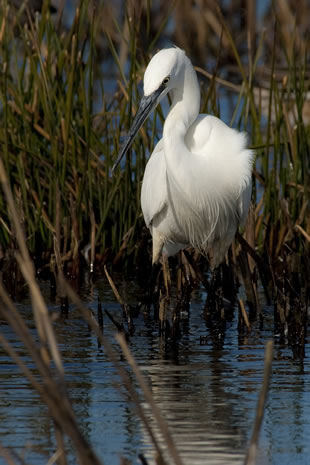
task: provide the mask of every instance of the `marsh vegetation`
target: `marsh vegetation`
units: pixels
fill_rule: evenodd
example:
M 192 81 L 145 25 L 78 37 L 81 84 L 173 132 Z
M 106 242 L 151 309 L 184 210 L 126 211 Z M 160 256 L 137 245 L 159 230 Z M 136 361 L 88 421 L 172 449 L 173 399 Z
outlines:
M 76 447 L 81 463 L 100 463 L 81 436 L 67 397 L 61 361 L 49 316 L 35 281 L 37 274 L 56 285 L 60 303 L 66 306 L 69 299 L 81 308 L 90 325 L 95 325 L 67 283 L 65 276 L 77 287 L 86 269 L 95 277 L 106 269 L 112 287 L 124 311 L 125 333 L 131 337 L 133 312 L 143 311 L 152 302 L 146 301 L 132 308 L 121 298 L 113 281 L 113 270 L 128 271 L 134 267 L 139 275 L 149 275 L 151 267 L 151 237 L 144 225 L 140 205 L 141 181 L 148 157 L 161 134 L 166 108 L 164 103 L 144 126 L 120 170 L 111 177 L 111 168 L 137 108 L 145 66 L 156 49 L 174 43 L 186 50 L 196 68 L 201 84 L 202 100 L 201 111 L 221 116 L 228 124 L 248 132 L 250 145 L 256 154 L 253 181 L 252 205 L 245 229 L 238 234 L 224 265 L 210 284 L 207 260 L 191 249 L 183 253 L 179 262 L 171 260 L 171 273 L 179 294 L 168 316 L 166 295 L 170 285 L 163 282 L 160 274 L 156 284 L 155 315 L 161 319 L 163 337 L 173 342 L 180 334 L 178 324 L 180 312 L 189 304 L 191 293 L 195 287 L 206 286 L 208 295 L 205 310 L 206 320 L 225 324 L 225 303 L 228 299 L 237 303 L 240 315 L 239 332 L 251 331 L 251 320 L 263 320 L 258 289 L 262 289 L 264 301 L 273 306 L 275 330 L 288 341 L 296 357 L 303 358 L 310 296 L 310 207 L 310 132 L 309 6 L 306 1 L 299 1 L 298 11 L 289 0 L 266 4 L 265 12 L 257 16 L 258 6 L 254 0 L 227 2 L 204 1 L 192 3 L 179 1 L 95 2 L 88 0 L 76 2 L 74 11 L 66 11 L 64 2 L 59 2 L 57 11 L 52 14 L 48 0 L 43 2 L 40 14 L 25 6 L 1 0 L 0 17 L 0 175 L 3 188 L 0 195 L 0 222 L 1 314 L 27 347 L 47 385 L 42 388 L 21 363 L 22 370 L 52 410 L 59 449 L 65 458 L 62 434 L 68 434 Z M 30 286 L 40 344 L 32 341 L 11 299 L 16 299 L 25 282 Z M 54 360 L 59 388 L 55 387 L 49 359 Z M 16 355 L 2 337 L 2 344 L 18 364 Z M 63 412 L 58 410 L 57 390 L 66 406 Z M 245 289 L 245 299 L 237 297 L 240 284 Z M 177 464 L 179 459 L 172 445 L 171 453 Z M 100 325 L 93 328 L 101 339 Z M 105 340 L 105 348 L 115 357 Z M 128 379 L 123 382 L 131 389 Z

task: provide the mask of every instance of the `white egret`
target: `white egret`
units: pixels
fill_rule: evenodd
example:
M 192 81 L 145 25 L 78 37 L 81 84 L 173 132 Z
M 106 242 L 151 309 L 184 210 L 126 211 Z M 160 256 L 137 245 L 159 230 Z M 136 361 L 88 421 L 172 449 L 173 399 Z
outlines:
M 146 119 L 165 95 L 169 93 L 172 99 L 172 105 L 164 123 L 162 139 L 158 142 L 147 164 L 144 175 L 141 196 L 141 204 L 145 222 L 152 235 L 153 243 L 153 263 L 157 262 L 162 252 L 166 256 L 174 255 L 182 248 L 192 246 L 209 255 L 212 268 L 220 264 L 232 242 L 239 224 L 245 223 L 250 201 L 252 184 L 251 179 L 253 152 L 246 148 L 247 140 L 245 133 L 241 133 L 229 127 L 217 117 L 199 113 L 200 105 L 200 90 L 196 73 L 189 59 L 183 50 L 176 47 L 160 50 L 151 60 L 146 69 L 144 76 L 144 94 L 130 130 L 113 167 L 113 172 L 131 145 L 136 134 Z

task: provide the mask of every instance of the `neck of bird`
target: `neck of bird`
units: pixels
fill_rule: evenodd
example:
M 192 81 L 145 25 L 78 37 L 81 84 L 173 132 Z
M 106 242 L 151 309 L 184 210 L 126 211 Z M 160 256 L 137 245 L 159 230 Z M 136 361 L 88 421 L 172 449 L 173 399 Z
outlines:
M 184 140 L 188 129 L 198 116 L 200 104 L 200 89 L 195 71 L 191 64 L 186 64 L 184 71 L 184 75 L 179 81 L 179 86 L 173 90 L 171 109 L 166 119 L 163 132 L 164 152 L 167 180 L 167 190 L 174 216 L 178 218 L 184 217 L 184 223 L 186 226 L 188 218 L 192 218 L 191 213 L 199 200 L 199 194 L 193 181 L 197 177 L 194 171 L 196 164 L 191 162 L 193 156 L 187 147 Z M 191 223 L 183 228 L 190 230 Z
M 171 92 L 172 96 L 172 104 L 164 125 L 163 136 L 165 145 L 170 143 L 168 142 L 179 137 L 184 141 L 184 138 L 189 127 L 194 122 L 198 115 L 200 107 L 200 91 L 196 73 L 190 62 L 184 66 L 184 71 L 177 87 Z
M 185 143 L 185 136 L 189 127 L 196 119 L 198 115 L 200 107 L 200 90 L 196 74 L 194 69 L 190 63 L 185 66 L 184 73 L 179 81 L 178 87 L 173 90 L 172 105 L 169 113 L 165 121 L 163 132 L 164 153 L 165 159 L 167 178 L 169 185 L 169 191 L 171 196 L 182 199 L 182 205 L 186 202 L 190 205 L 191 199 L 195 200 L 196 196 L 195 187 L 191 181 L 196 178 L 192 172 L 195 167 L 191 162 L 192 155 Z

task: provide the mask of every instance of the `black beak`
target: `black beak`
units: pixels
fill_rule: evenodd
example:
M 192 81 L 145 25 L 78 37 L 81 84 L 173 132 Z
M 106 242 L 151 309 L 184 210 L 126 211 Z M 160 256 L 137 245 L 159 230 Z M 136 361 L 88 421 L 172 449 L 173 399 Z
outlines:
M 135 137 L 138 131 L 150 114 L 154 109 L 157 105 L 159 96 L 160 96 L 165 88 L 165 86 L 160 86 L 158 89 L 148 96 L 143 96 L 140 103 L 138 110 L 135 116 L 131 127 L 126 137 L 118 155 L 117 159 L 114 164 L 112 168 L 112 172 L 113 174 L 123 157 L 129 149 L 132 144 Z

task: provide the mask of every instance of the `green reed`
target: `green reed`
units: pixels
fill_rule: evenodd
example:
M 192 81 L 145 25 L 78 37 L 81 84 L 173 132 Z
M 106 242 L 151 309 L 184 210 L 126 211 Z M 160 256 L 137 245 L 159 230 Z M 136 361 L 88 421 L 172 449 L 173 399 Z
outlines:
M 128 158 L 112 177 L 110 171 L 120 147 L 121 139 L 129 128 L 138 104 L 139 90 L 146 64 L 154 51 L 158 39 L 173 11 L 175 1 L 161 19 L 161 23 L 155 35 L 151 33 L 152 13 L 151 2 L 145 2 L 146 38 L 142 43 L 141 35 L 142 13 L 129 7 L 124 13 L 123 24 L 113 15 L 114 36 L 107 26 L 103 32 L 100 26 L 101 17 L 96 10 L 90 15 L 88 1 L 80 1 L 71 25 L 67 30 L 52 19 L 45 1 L 41 14 L 28 19 L 27 26 L 17 21 L 13 29 L 11 8 L 3 0 L 0 15 L 1 34 L 0 49 L 0 135 L 1 153 L 15 196 L 30 250 L 39 255 L 48 250 L 52 251 L 55 238 L 60 241 L 62 254 L 73 255 L 91 241 L 91 234 L 94 229 L 96 251 L 100 254 L 111 252 L 110 259 L 121 249 L 123 258 L 136 253 L 143 226 L 140 204 L 141 183 L 147 158 L 157 141 L 163 120 L 162 109 L 158 109 L 153 119 L 147 122 L 133 146 L 134 157 Z M 309 79 L 306 66 L 306 52 L 303 62 L 298 54 L 287 54 L 286 74 L 277 80 L 277 45 L 285 46 L 280 35 L 275 34 L 267 98 L 263 103 L 256 82 L 257 69 L 262 55 L 264 36 L 260 38 L 254 60 L 247 66 L 234 41 L 229 26 L 219 13 L 220 20 L 240 77 L 239 94 L 235 112 L 232 116 L 233 125 L 250 132 L 252 145 L 256 152 L 255 182 L 253 200 L 258 206 L 256 212 L 256 241 L 261 250 L 267 249 L 271 255 L 277 254 L 284 243 L 294 241 L 294 246 L 301 251 L 305 236 L 296 229 L 296 224 L 309 235 L 309 127 L 305 123 L 303 116 Z M 14 247 L 14 237 L 6 204 L 1 193 L 0 198 L 0 243 L 3 249 Z M 202 109 L 216 114 L 221 113 L 217 82 L 215 75 L 206 88 L 202 86 Z M 113 96 L 99 68 L 107 65 L 107 56 L 117 84 Z M 127 68 L 126 74 L 119 53 L 119 42 L 125 47 Z M 98 42 L 104 44 L 101 58 Z M 292 122 L 292 108 L 296 121 Z

